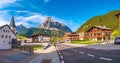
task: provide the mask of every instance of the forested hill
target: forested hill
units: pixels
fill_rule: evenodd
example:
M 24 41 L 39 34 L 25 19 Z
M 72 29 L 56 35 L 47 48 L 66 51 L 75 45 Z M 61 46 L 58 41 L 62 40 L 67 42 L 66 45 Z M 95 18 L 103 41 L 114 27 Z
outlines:
M 96 16 L 88 20 L 88 21 L 78 28 L 77 32 L 85 31 L 92 27 L 93 26 L 99 26 L 99 25 L 108 27 L 114 29 L 112 30 L 118 29 L 118 19 L 115 15 L 119 13 L 120 13 L 120 10 L 115 10 L 117 11 L 112 11 L 104 15 L 100 16 Z
M 32 28 L 29 28 L 25 30 L 24 31 L 17 34 L 17 35 L 21 36 L 28 37 L 32 35 L 41 34 L 53 36 L 55 35 L 56 36 L 61 36 L 65 33 L 63 31 L 57 30 L 51 30 L 40 28 L 36 28 L 30 27 Z

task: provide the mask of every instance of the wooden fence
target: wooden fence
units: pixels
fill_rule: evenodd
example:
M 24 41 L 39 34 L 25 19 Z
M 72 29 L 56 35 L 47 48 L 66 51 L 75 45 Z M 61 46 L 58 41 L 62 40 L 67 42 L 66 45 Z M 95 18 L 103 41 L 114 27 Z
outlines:
M 34 54 L 34 50 L 33 46 L 20 45 L 13 45 L 12 48 L 14 50 L 25 52 L 32 54 Z

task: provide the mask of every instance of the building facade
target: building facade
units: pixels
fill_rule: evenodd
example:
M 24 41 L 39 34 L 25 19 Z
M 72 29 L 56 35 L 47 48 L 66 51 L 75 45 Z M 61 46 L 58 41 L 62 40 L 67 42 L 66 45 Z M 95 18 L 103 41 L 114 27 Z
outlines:
M 37 35 L 33 35 L 29 37 L 29 41 L 30 40 L 33 42 L 50 42 L 51 39 L 49 35 L 39 34 L 35 34 Z
M 77 40 L 79 40 L 79 34 L 75 32 L 71 32 L 73 33 L 65 33 L 63 37 L 63 42 L 69 42 Z
M 86 31 L 87 35 L 86 37 L 90 40 L 97 41 L 104 41 L 112 39 L 112 34 L 113 30 L 109 28 L 98 26 L 94 26 L 92 27 L 88 30 Z
M 86 33 L 83 31 L 79 33 L 79 39 L 81 40 L 85 40 L 86 38 Z
M 0 49 L 11 49 L 12 43 L 12 39 L 16 39 L 16 35 L 15 34 L 9 26 L 10 25 L 3 25 L 5 26 L 1 26 L 0 29 Z

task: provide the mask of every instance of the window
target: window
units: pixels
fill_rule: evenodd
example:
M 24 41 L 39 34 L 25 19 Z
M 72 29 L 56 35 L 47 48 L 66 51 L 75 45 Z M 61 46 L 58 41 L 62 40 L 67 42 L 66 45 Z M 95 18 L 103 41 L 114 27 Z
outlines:
M 7 38 L 7 35 L 4 37 Z
M 2 42 L 5 43 L 5 41 Z
M 8 44 L 11 44 L 11 42 L 10 40 Z
M 10 32 L 9 30 L 8 33 Z
M 5 32 L 5 30 L 2 31 Z
M 11 36 L 8 37 L 11 38 Z
M 4 35 L 1 35 L 1 38 L 4 38 Z

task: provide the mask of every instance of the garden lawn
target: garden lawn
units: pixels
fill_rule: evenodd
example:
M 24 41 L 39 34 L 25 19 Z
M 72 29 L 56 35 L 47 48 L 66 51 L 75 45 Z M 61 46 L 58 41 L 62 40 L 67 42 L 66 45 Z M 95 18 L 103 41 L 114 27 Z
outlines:
M 34 46 L 34 50 L 42 49 L 43 46 L 41 45 L 34 45 L 33 48 Z
M 101 43 L 101 42 L 89 41 L 84 40 L 80 40 L 78 41 L 73 41 L 69 43 L 72 44 L 84 44 L 88 45 L 92 44 Z

